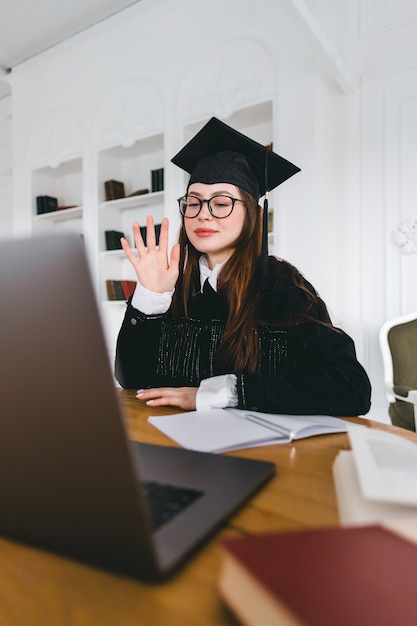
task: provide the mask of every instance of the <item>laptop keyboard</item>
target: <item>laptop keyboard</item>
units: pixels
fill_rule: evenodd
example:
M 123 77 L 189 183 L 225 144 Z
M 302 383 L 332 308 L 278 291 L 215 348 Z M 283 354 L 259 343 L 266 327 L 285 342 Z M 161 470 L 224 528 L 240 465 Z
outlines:
M 201 496 L 205 492 L 187 487 L 180 487 L 168 484 L 159 483 L 154 481 L 146 481 L 143 483 L 144 495 L 147 500 L 150 513 L 152 530 L 155 531 L 174 517 Z

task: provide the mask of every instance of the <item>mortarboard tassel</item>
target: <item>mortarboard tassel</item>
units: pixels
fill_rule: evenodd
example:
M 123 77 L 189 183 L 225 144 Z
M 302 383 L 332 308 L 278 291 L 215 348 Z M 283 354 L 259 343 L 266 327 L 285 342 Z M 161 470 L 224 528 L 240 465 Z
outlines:
M 262 238 L 261 261 L 261 289 L 263 290 L 266 288 L 268 280 L 268 198 L 269 194 L 268 187 L 268 149 L 266 146 L 265 151 L 265 189 L 266 189 L 263 206 L 262 225 Z

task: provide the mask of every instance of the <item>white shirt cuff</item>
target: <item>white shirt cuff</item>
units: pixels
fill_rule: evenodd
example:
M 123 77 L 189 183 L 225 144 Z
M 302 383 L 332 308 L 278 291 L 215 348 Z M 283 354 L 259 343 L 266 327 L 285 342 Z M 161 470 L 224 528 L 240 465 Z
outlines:
M 137 283 L 132 299 L 131 303 L 134 308 L 146 315 L 156 315 L 165 313 L 170 307 L 174 290 L 167 292 L 159 293 L 151 291 L 144 287 L 138 282 Z
M 234 407 L 238 406 L 237 382 L 237 378 L 235 374 L 226 374 L 202 380 L 198 389 L 196 399 L 196 410 L 202 410 L 212 408 L 217 408 Z

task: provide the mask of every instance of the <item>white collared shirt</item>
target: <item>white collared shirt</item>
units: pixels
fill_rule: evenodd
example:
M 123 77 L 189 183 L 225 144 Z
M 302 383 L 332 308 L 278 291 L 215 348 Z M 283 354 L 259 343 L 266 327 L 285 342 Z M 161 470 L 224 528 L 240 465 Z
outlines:
M 227 374 L 205 379 L 201 382 L 197 392 L 196 403 L 198 410 L 210 408 L 220 408 L 237 406 L 238 400 L 236 386 L 237 376 L 233 374 Z M 174 290 L 167 292 L 159 293 L 151 291 L 141 285 L 138 280 L 132 299 L 132 306 L 146 315 L 156 315 L 165 313 L 170 307 Z M 206 257 L 202 255 L 199 260 L 200 278 L 201 290 L 207 278 L 212 288 L 217 292 L 217 282 L 219 273 L 224 264 L 218 264 L 212 269 L 209 268 Z
M 207 279 L 213 290 L 217 292 L 217 284 L 218 276 L 225 262 L 215 265 L 214 269 L 210 269 L 208 263 L 206 256 L 201 256 L 199 259 L 200 279 L 201 289 L 202 289 L 205 282 Z

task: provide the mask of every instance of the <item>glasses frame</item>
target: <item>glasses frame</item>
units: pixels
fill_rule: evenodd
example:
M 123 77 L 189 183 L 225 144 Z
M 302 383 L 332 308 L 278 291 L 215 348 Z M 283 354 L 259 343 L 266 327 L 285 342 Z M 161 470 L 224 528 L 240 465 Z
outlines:
M 192 194 L 186 194 L 177 199 L 179 210 L 181 214 L 184 218 L 191 219 L 195 219 L 200 213 L 203 207 L 203 204 L 206 203 L 211 216 L 217 219 L 224 219 L 230 216 L 233 211 L 236 202 L 240 202 L 246 204 L 243 200 L 230 196 L 226 194 L 217 194 L 208 199 L 202 199 Z M 212 200 L 219 197 L 225 197 L 232 200 L 232 205 L 229 213 L 226 215 L 220 217 L 215 215 L 213 212 L 211 205 Z M 192 198 L 200 203 L 200 207 L 197 213 L 192 217 L 185 215 L 181 209 L 181 202 L 188 197 Z

